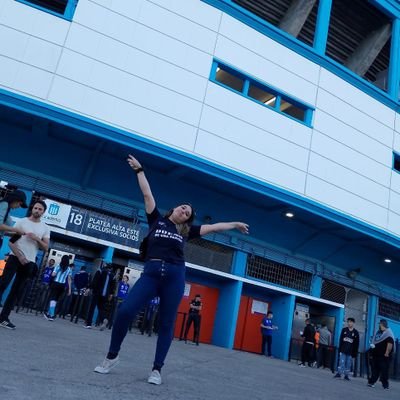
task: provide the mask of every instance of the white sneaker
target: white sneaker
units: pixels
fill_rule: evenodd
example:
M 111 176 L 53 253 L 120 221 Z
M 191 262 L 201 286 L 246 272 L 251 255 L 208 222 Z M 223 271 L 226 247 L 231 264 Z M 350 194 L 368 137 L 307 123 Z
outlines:
M 106 329 L 108 322 L 107 318 L 106 320 L 105 318 L 101 326 L 100 327 L 100 331 L 104 331 Z
M 95 366 L 94 372 L 102 374 L 108 374 L 112 368 L 114 368 L 119 362 L 119 356 L 115 357 L 117 358 L 111 360 L 106 357 L 102 363 L 102 364 L 96 367 Z
M 153 370 L 149 376 L 147 382 L 151 384 L 160 385 L 162 382 L 161 376 L 159 371 L 155 370 Z

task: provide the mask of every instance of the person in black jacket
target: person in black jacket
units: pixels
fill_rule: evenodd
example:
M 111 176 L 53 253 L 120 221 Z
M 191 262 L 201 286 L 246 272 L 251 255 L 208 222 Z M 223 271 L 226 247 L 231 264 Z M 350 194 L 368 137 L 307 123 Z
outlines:
M 339 341 L 339 363 L 337 372 L 334 378 L 340 378 L 344 373 L 344 379 L 349 381 L 349 374 L 351 369 L 352 363 L 352 359 L 357 357 L 358 350 L 359 346 L 359 335 L 358 331 L 354 327 L 355 319 L 350 317 L 347 321 L 348 326 L 342 329 Z
M 88 289 L 92 291 L 92 299 L 87 318 L 85 328 L 90 329 L 92 325 L 93 316 L 96 305 L 98 308 L 99 316 L 98 321 L 102 324 L 104 320 L 104 310 L 107 300 L 111 300 L 114 289 L 114 282 L 111 265 L 104 264 L 104 266 L 99 270 L 97 270 L 90 285 Z
M 302 346 L 301 357 L 301 362 L 300 366 L 305 367 L 307 361 L 308 366 L 312 368 L 314 360 L 313 353 L 314 355 L 315 337 L 315 329 L 312 324 L 310 319 L 306 319 L 305 322 L 306 325 L 303 332 L 301 332 L 301 336 L 305 339 Z

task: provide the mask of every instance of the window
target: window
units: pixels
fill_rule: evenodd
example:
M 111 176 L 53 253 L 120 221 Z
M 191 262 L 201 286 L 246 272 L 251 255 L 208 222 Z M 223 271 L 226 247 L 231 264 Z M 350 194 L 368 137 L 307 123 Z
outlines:
M 228 88 L 242 95 L 247 98 L 284 115 L 310 126 L 311 124 L 313 108 L 296 99 L 292 98 L 276 89 L 269 86 L 241 72 L 218 61 L 214 61 L 211 73 L 210 80 L 226 88 Z
M 263 20 L 279 28 L 294 37 L 312 47 L 313 45 L 318 9 L 319 1 L 300 2 L 284 0 L 233 0 L 234 3 L 248 11 L 253 13 Z
M 376 86 L 386 91 L 390 56 L 392 25 L 392 20 L 370 3 L 363 0 L 333 0 L 330 19 L 326 51 L 326 55 L 349 69 L 364 79 L 372 83 Z
M 233 73 L 229 71 L 226 67 L 222 67 L 218 66 L 216 72 L 215 79 L 220 83 L 234 90 L 241 92 L 243 91 L 244 79 L 239 76 L 237 76 Z
M 73 15 L 78 2 L 78 0 L 15 0 L 17 1 L 31 6 L 69 20 L 72 20 Z
M 400 154 L 394 153 L 393 154 L 393 169 L 397 171 L 398 172 L 400 172 Z

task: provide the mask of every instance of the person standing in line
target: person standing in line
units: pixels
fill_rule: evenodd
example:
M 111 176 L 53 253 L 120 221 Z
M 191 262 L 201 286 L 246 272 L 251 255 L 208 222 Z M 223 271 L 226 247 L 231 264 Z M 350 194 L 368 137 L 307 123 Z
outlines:
M 374 387 L 379 377 L 384 389 L 389 389 L 389 368 L 392 355 L 394 351 L 394 336 L 392 330 L 388 326 L 387 320 L 381 319 L 379 323 L 379 328 L 375 335 L 373 342 L 371 345 L 372 355 L 372 374 L 368 381 L 368 387 Z
M 104 324 L 103 328 L 107 325 L 108 321 L 104 319 L 105 313 L 106 302 L 112 300 L 115 282 L 114 277 L 112 273 L 112 266 L 108 264 L 104 264 L 100 270 L 97 270 L 89 287 L 92 291 L 92 298 L 87 318 L 86 323 L 84 327 L 91 330 L 93 317 L 96 305 L 98 309 L 98 316 L 97 320 L 101 326 Z
M 305 326 L 304 330 L 300 333 L 304 340 L 302 347 L 301 354 L 301 360 L 300 367 L 306 367 L 306 362 L 309 367 L 313 367 L 314 357 L 313 359 L 315 340 L 315 329 L 311 322 L 311 320 L 307 318 L 305 321 L 306 326 Z
M 112 327 L 117 314 L 117 312 L 122 302 L 127 298 L 130 287 L 129 283 L 129 276 L 127 275 L 123 275 L 122 280 L 119 281 L 118 284 L 116 296 L 116 300 L 114 308 L 112 313 L 110 317 L 110 320 L 107 326 L 110 330 Z
M 129 293 L 128 297 L 118 310 L 117 317 L 112 331 L 110 347 L 103 363 L 95 368 L 95 372 L 104 374 L 108 373 L 119 361 L 119 352 L 123 341 L 127 333 L 130 322 L 135 316 L 154 296 L 160 296 L 160 316 L 156 352 L 152 371 L 148 379 L 148 383 L 160 385 L 162 382 L 160 373 L 171 344 L 173 337 L 173 330 L 178 308 L 184 292 L 185 282 L 185 274 L 184 245 L 186 241 L 209 233 L 237 229 L 243 233 L 248 233 L 248 225 L 241 222 L 224 222 L 198 226 L 192 225 L 195 215 L 193 208 L 190 204 L 184 203 L 170 210 L 165 216 L 161 215 L 157 207 L 150 187 L 140 162 L 130 154 L 127 162 L 136 174 L 140 189 L 143 195 L 148 222 L 150 228 L 148 237 L 144 271 Z
M 340 378 L 344 373 L 344 379 L 348 381 L 350 380 L 349 375 L 352 365 L 353 359 L 357 357 L 359 345 L 359 335 L 358 331 L 354 327 L 355 319 L 351 317 L 347 319 L 348 326 L 342 329 L 339 341 L 339 363 L 337 372 L 333 378 Z
M 9 215 L 10 211 L 17 208 L 27 208 L 26 200 L 26 196 L 24 192 L 20 190 L 14 190 L 14 191 L 7 193 L 0 202 L 0 249 L 2 245 L 4 236 L 7 233 L 21 235 L 25 234 L 23 230 L 13 225 L 13 221 Z M 15 273 L 16 269 L 12 264 L 8 264 L 6 263 L 0 276 L 0 304 L 4 293 L 11 281 Z
M 151 300 L 147 306 L 144 311 L 143 318 L 141 326 L 140 331 L 143 336 L 145 332 L 146 332 L 149 337 L 151 337 L 154 330 L 154 325 L 158 314 L 159 304 L 159 297 L 156 297 L 152 299 Z
M 16 275 L 10 291 L 1 313 L 0 314 L 0 326 L 9 329 L 15 329 L 15 325 L 10 322 L 9 317 L 15 301 L 21 288 L 27 280 L 37 268 L 35 261 L 39 248 L 47 252 L 50 238 L 50 232 L 49 228 L 41 219 L 47 207 L 45 202 L 41 200 L 37 200 L 33 204 L 30 216 L 18 220 L 14 227 L 25 233 L 13 243 L 9 243 L 13 254 L 10 255 L 6 265 L 5 270 L 16 271 Z
M 268 311 L 266 315 L 264 316 L 262 321 L 260 325 L 262 337 L 262 341 L 261 352 L 262 355 L 266 355 L 265 352 L 265 348 L 267 344 L 267 353 L 268 357 L 272 358 L 272 339 L 273 331 L 279 328 L 275 327 L 272 322 L 273 318 L 273 313 L 272 311 Z
M 332 334 L 328 329 L 326 323 L 322 323 L 322 325 L 319 331 L 319 348 L 317 352 L 317 367 L 319 368 L 322 366 L 325 370 L 325 368 L 330 366 L 330 348 L 332 340 Z
M 49 321 L 54 321 L 56 310 L 57 303 L 61 297 L 67 289 L 67 295 L 71 297 L 72 279 L 72 271 L 70 267 L 70 257 L 67 255 L 63 255 L 61 259 L 60 264 L 56 267 L 52 273 L 53 280 L 51 284 L 50 293 L 50 299 L 48 311 L 42 315 Z
M 193 321 L 194 328 L 193 337 L 193 343 L 196 343 L 196 345 L 199 345 L 199 339 L 200 327 L 201 317 L 200 313 L 202 309 L 203 305 L 202 303 L 200 294 L 196 294 L 195 298 L 191 301 L 189 310 L 188 317 L 184 334 L 184 340 L 186 344 L 188 332 Z

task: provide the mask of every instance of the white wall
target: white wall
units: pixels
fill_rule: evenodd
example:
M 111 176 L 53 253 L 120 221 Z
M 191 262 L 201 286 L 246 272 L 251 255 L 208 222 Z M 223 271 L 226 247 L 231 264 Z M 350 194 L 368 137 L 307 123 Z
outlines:
M 0 5 L 0 87 L 69 110 L 197 155 L 210 161 L 249 175 L 254 178 L 308 198 L 400 236 L 400 175 L 392 170 L 392 150 L 400 152 L 400 115 L 326 70 L 216 9 L 198 0 L 80 0 L 72 23 L 11 0 L 1 0 Z M 315 107 L 312 129 L 208 81 L 213 57 L 219 59 Z

